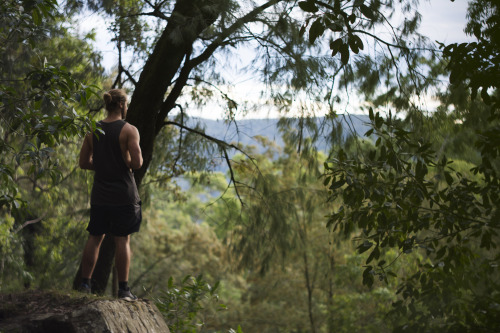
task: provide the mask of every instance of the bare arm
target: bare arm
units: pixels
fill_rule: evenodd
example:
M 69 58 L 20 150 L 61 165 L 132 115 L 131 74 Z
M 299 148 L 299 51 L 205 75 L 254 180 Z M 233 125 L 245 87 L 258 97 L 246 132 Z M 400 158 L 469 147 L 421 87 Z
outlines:
M 140 169 L 143 163 L 143 159 L 141 150 L 140 145 L 140 136 L 138 131 L 136 127 L 130 125 L 130 129 L 128 134 L 127 143 L 127 149 L 130 156 L 130 167 L 133 169 Z
M 94 169 L 93 164 L 93 157 L 92 134 L 90 133 L 85 136 L 82 147 L 80 151 L 79 160 L 79 164 L 80 168 L 85 169 L 92 170 Z

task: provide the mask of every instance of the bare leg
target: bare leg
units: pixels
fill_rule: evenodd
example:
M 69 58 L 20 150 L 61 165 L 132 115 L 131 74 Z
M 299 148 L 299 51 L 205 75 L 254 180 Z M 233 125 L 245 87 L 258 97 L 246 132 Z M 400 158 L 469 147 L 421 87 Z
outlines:
M 98 256 L 101 243 L 104 238 L 104 235 L 90 235 L 85 246 L 82 259 L 82 278 L 86 278 L 90 279 L 97 261 Z
M 118 280 L 119 282 L 123 282 L 128 281 L 129 270 L 130 264 L 131 255 L 130 246 L 130 236 L 125 236 L 123 237 L 119 236 L 115 236 L 115 243 L 116 247 L 115 256 L 115 265 L 117 270 Z

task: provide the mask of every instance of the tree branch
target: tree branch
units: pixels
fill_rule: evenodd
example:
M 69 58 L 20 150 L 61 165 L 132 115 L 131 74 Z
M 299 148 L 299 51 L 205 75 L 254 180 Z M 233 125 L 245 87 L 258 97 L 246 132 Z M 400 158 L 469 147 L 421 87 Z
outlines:
M 37 223 L 41 221 L 46 215 L 47 214 L 44 214 L 38 218 L 31 220 L 27 221 L 24 223 L 13 232 L 13 234 L 16 234 L 21 230 L 27 226 L 31 224 Z
M 152 12 L 148 12 L 131 14 L 122 16 L 120 18 L 134 17 L 143 16 L 150 16 L 158 18 L 163 20 L 168 21 L 168 17 L 158 9 L 156 7 Z
M 181 128 L 179 136 L 179 141 L 177 157 L 175 159 L 173 163 L 172 170 L 174 171 L 177 164 L 180 158 L 181 154 L 183 138 L 183 129 Z M 181 114 L 181 124 L 185 125 L 184 124 L 184 111 L 181 105 L 177 103 L 177 107 L 179 107 Z
M 238 190 L 234 174 L 230 161 L 229 157 L 227 153 L 226 147 L 221 147 L 224 153 L 224 156 L 227 164 L 229 168 L 230 174 L 230 178 L 234 185 L 235 192 L 242 206 L 244 206 L 244 204 L 243 200 L 242 200 Z
M 258 7 L 254 8 L 252 11 L 240 18 L 228 28 L 224 31 L 197 57 L 192 60 L 193 67 L 197 66 L 208 59 L 214 52 L 218 47 L 224 43 L 224 40 L 230 36 L 243 26 L 246 22 L 247 23 L 265 10 L 284 0 L 271 0 Z
M 128 70 L 123 67 L 121 63 L 119 66 L 119 71 L 125 73 L 126 75 L 133 84 L 134 86 L 137 85 L 137 82 L 133 77 Z
M 190 55 L 192 51 L 191 47 L 186 53 L 186 59 L 177 79 L 173 87 L 168 96 L 162 104 L 157 120 L 155 128 L 158 133 L 164 125 L 164 120 L 167 116 L 170 111 L 176 106 L 176 101 L 181 94 L 183 89 L 186 84 L 189 77 L 190 72 L 195 67 L 188 65 Z
M 253 10 L 239 19 L 223 32 L 199 55 L 191 60 L 187 57 L 179 75 L 173 88 L 169 95 L 163 103 L 157 120 L 156 131 L 159 132 L 161 128 L 165 125 L 164 120 L 168 114 L 175 106 L 175 102 L 180 95 L 189 77 L 191 70 L 210 58 L 217 49 L 219 47 L 226 44 L 225 39 L 229 37 L 246 23 L 250 21 L 266 9 L 284 0 L 271 0 Z M 192 50 L 191 48 L 185 55 L 189 56 Z
M 219 146 L 223 151 L 226 162 L 230 171 L 230 180 L 234 185 L 236 194 L 242 206 L 244 205 L 237 188 L 237 184 L 241 183 L 235 179 L 234 172 L 227 152 L 227 148 L 231 148 L 236 150 L 240 152 L 252 161 L 253 164 L 258 168 L 253 158 L 250 156 L 243 150 L 239 147 L 233 144 L 230 144 L 222 140 L 216 138 L 198 130 L 188 127 L 183 124 L 172 121 L 166 121 L 163 125 L 172 125 L 176 126 L 180 128 L 196 134 L 208 140 L 213 142 Z
M 253 158 L 249 155 L 243 150 L 239 147 L 233 144 L 230 144 L 222 140 L 216 138 L 198 130 L 191 128 L 177 122 L 171 121 L 166 121 L 162 124 L 167 125 L 173 125 L 183 129 L 201 136 L 208 140 L 213 142 L 217 144 L 218 146 L 223 147 L 231 148 L 236 150 L 240 152 L 247 157 L 253 162 L 255 163 Z
M 131 289 L 135 288 L 144 277 L 158 264 L 162 261 L 166 259 L 171 256 L 172 256 L 172 254 L 168 254 L 166 255 L 161 257 L 155 261 L 148 267 L 135 279 L 133 283 L 130 287 Z

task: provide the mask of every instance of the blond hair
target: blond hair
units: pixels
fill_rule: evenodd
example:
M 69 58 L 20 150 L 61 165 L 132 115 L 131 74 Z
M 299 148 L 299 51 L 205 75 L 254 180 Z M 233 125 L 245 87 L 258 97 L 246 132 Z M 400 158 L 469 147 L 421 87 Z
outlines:
M 105 93 L 104 92 L 103 98 L 105 103 L 105 107 L 108 112 L 112 112 L 119 108 L 121 102 L 122 103 L 127 103 L 127 99 L 128 99 L 126 92 L 122 89 L 112 89 Z

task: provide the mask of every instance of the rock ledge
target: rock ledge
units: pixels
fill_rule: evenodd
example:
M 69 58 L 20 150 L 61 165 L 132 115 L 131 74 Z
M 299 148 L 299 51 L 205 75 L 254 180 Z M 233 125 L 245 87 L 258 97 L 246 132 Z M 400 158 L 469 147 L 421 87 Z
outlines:
M 119 333 L 123 332 L 138 333 L 148 332 L 153 333 L 169 333 L 168 327 L 155 305 L 148 300 L 143 299 L 135 302 L 129 302 L 121 300 L 112 300 L 96 297 L 87 297 L 66 295 L 50 292 L 29 291 L 19 294 L 0 295 L 0 332 L 25 332 L 36 333 L 40 332 L 65 333 L 76 333 L 99 332 Z

